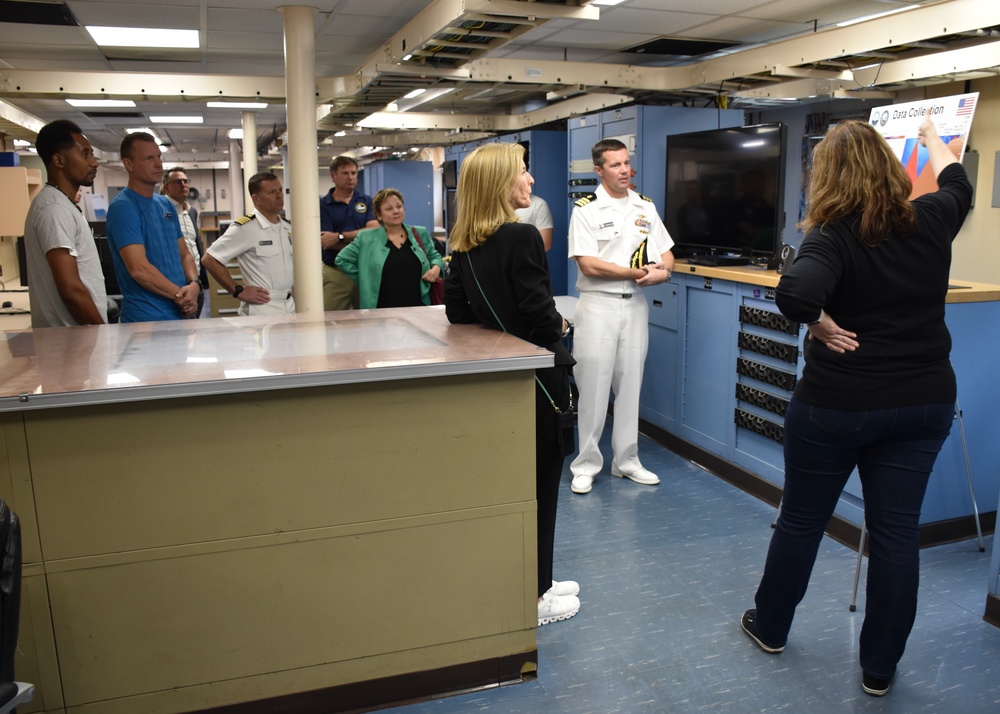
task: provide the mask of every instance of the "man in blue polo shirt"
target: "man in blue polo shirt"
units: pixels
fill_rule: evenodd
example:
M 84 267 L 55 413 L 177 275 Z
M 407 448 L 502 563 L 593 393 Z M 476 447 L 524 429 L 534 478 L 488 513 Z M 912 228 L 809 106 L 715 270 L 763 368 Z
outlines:
M 335 260 L 339 251 L 351 241 L 360 230 L 379 226 L 371 207 L 371 197 L 355 192 L 358 176 L 358 164 L 352 157 L 338 156 L 331 161 L 330 172 L 333 188 L 320 199 L 320 213 L 323 277 L 324 311 L 357 309 L 359 305 L 359 295 L 356 283 L 336 267 Z
M 123 297 L 120 322 L 182 319 L 194 317 L 201 288 L 193 257 L 187 247 L 174 206 L 166 197 L 155 192 L 162 177 L 161 151 L 153 136 L 144 132 L 128 134 L 121 144 L 120 157 L 129 177 L 127 186 L 109 204 L 106 226 L 116 275 Z

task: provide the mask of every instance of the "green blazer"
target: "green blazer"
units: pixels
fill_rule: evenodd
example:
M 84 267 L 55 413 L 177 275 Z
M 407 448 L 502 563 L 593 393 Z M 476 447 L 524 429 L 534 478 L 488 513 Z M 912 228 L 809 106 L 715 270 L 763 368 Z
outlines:
M 340 250 L 336 258 L 336 264 L 339 269 L 353 279 L 359 285 L 360 309 L 377 308 L 383 268 L 390 249 L 385 246 L 388 239 L 384 227 L 361 230 L 351 242 Z M 407 228 L 409 246 L 419 259 L 422 267 L 421 275 L 430 269 L 432 265 L 438 265 L 444 278 L 445 265 L 426 229 L 419 226 L 407 226 L 403 225 Z M 430 284 L 420 279 L 423 305 L 430 305 Z M 427 253 L 415 242 L 417 236 Z

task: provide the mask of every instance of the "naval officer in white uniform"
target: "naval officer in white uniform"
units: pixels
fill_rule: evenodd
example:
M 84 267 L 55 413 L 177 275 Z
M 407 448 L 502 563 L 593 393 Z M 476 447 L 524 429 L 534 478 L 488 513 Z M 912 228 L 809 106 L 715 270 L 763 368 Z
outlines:
M 280 181 L 273 173 L 258 173 L 249 179 L 248 188 L 256 211 L 234 221 L 222 236 L 213 243 L 205 253 L 203 264 L 223 288 L 241 301 L 239 315 L 289 314 L 296 312 L 292 291 L 294 279 L 290 222 L 279 215 L 284 206 L 284 194 Z M 244 280 L 244 284 L 237 284 L 225 266 L 233 259 L 237 260 Z
M 587 494 L 605 463 L 598 444 L 604 428 L 611 388 L 615 393 L 611 474 L 645 485 L 658 485 L 659 477 L 642 466 L 638 454 L 639 395 L 648 343 L 648 305 L 642 289 L 668 280 L 674 263 L 671 240 L 651 200 L 630 189 L 631 169 L 627 147 L 618 140 L 608 139 L 598 142 L 592 149 L 595 171 L 602 181 L 593 195 L 578 200 L 571 216 L 568 239 L 569 257 L 577 260 L 579 299 L 574 312 L 574 377 L 579 390 L 578 420 L 580 452 L 571 464 L 573 493 Z

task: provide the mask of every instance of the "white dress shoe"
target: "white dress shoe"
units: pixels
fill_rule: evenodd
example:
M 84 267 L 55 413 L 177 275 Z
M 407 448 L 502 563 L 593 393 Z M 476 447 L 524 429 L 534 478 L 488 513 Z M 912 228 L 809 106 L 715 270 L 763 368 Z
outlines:
M 573 477 L 571 487 L 572 492 L 578 494 L 585 494 L 591 492 L 593 481 L 593 477 L 584 475 L 578 475 Z
M 656 485 L 660 483 L 659 477 L 655 474 L 642 467 L 640 467 L 629 473 L 622 472 L 614 463 L 611 468 L 612 475 L 622 478 L 627 478 L 637 483 L 645 485 Z

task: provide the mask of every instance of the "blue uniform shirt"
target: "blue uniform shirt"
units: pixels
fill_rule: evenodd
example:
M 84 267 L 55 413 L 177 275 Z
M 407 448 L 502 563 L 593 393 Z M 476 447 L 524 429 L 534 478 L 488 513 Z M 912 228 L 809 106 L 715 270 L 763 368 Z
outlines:
M 355 192 L 348 204 L 333 200 L 332 189 L 320 198 L 320 215 L 321 231 L 337 233 L 350 232 L 365 228 L 367 223 L 376 219 L 371 206 L 371 197 Z M 335 260 L 339 250 L 326 249 L 322 250 L 322 262 L 328 266 L 335 267 Z

